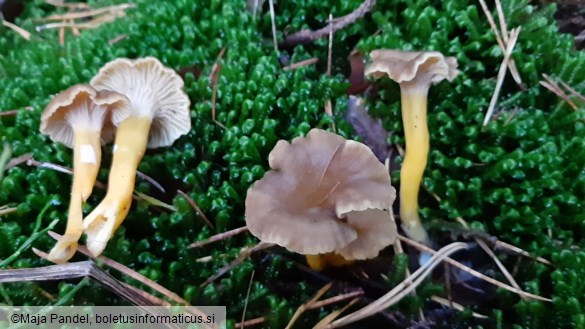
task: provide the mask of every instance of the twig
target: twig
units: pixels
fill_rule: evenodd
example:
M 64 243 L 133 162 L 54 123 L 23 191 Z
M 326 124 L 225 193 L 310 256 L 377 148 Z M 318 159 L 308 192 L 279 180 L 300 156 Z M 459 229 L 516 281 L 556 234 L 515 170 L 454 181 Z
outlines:
M 267 243 L 263 242 L 259 242 L 257 245 L 240 253 L 239 257 L 234 260 L 227 265 L 220 269 L 218 272 L 207 279 L 200 285 L 200 289 L 206 286 L 210 283 L 214 281 L 228 272 L 232 269 L 240 264 L 248 258 L 252 253 L 269 248 L 274 246 L 274 244 Z
M 247 309 L 248 303 L 249 298 L 253 281 L 255 273 L 255 270 L 254 270 L 251 275 L 247 292 L 245 301 L 244 308 L 242 314 L 242 318 L 240 323 L 242 323 L 242 325 L 245 321 L 245 317 Z M 242 326 L 241 324 L 240 327 L 241 329 L 244 328 L 243 324 Z
M 209 221 L 203 212 L 195 202 L 192 198 L 191 198 L 184 192 L 180 190 L 177 190 L 178 194 L 180 194 L 201 217 L 206 224 L 211 228 L 214 229 L 214 228 L 213 224 Z
M 273 38 L 274 50 L 277 54 L 278 52 L 278 45 L 276 33 L 275 19 L 275 15 L 274 10 L 273 0 L 269 0 L 269 7 L 271 19 L 272 32 Z
M 311 30 L 302 30 L 286 37 L 281 45 L 285 47 L 301 44 L 307 44 L 313 42 L 314 40 L 328 35 L 330 30 L 336 31 L 345 27 L 351 24 L 372 10 L 377 0 L 365 0 L 355 11 L 345 16 L 334 19 L 334 23 L 315 31 Z
M 469 273 L 471 275 L 484 280 L 494 285 L 520 295 L 523 295 L 529 298 L 543 301 L 552 302 L 552 300 L 547 298 L 525 292 L 517 289 L 483 274 L 448 257 L 444 260 L 454 266 Z M 404 242 L 420 250 L 426 251 L 433 254 L 437 253 L 432 249 L 424 245 L 400 235 L 397 237 Z
M 14 24 L 4 20 L 2 20 L 2 24 L 6 27 L 12 30 L 18 34 L 22 37 L 27 40 L 30 40 L 31 36 L 31 33 L 20 27 Z
M 520 27 L 512 30 L 510 38 L 510 41 L 507 45 L 506 50 L 504 55 L 504 59 L 500 67 L 499 71 L 495 90 L 489 105 L 488 110 L 484 119 L 483 125 L 486 126 L 488 123 L 493 113 L 500 91 L 505 75 L 510 57 L 515 45 L 518 38 L 519 33 L 521 29 Z
M 283 68 L 284 71 L 294 70 L 298 68 L 314 64 L 318 62 L 318 58 L 314 57 L 309 59 L 294 63 L 284 67 Z
M 189 245 L 188 249 L 194 248 L 198 248 L 215 242 L 224 240 L 236 235 L 243 233 L 248 231 L 248 228 L 244 226 L 244 227 L 237 228 L 232 230 L 221 233 L 213 236 L 203 241 L 196 242 Z
M 187 306 L 191 305 L 187 301 L 183 299 L 178 295 L 159 284 L 146 277 L 122 264 L 104 256 L 100 256 L 96 258 L 91 255 L 85 246 L 79 245 L 77 250 L 86 256 L 92 259 L 96 259 L 105 264 L 105 265 L 142 283 L 154 290 L 157 291 L 171 300 L 183 305 Z M 52 231 L 48 231 L 49 235 L 55 240 L 59 240 L 62 236 Z
M 466 308 L 460 304 L 451 301 L 441 297 L 437 296 L 431 296 L 431 300 L 432 300 L 440 304 L 454 309 L 463 312 Z M 472 316 L 476 318 L 483 319 L 487 319 L 488 317 L 484 315 L 474 312 L 472 312 Z

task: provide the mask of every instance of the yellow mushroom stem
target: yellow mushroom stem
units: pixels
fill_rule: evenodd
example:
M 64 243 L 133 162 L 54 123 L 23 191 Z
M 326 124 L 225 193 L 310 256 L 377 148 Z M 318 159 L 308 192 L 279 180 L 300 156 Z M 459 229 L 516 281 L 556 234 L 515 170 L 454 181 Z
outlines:
M 330 266 L 337 267 L 350 265 L 354 262 L 351 260 L 347 260 L 340 255 L 335 253 L 324 253 L 326 254 L 308 255 L 304 255 L 310 268 L 315 271 L 321 271 L 325 268 Z
M 151 117 L 142 117 L 130 116 L 121 123 L 118 127 L 115 141 L 113 158 L 109 177 L 107 194 L 104 199 L 85 219 L 83 223 L 84 230 L 87 235 L 87 247 L 91 254 L 97 257 L 102 253 L 111 237 L 127 216 L 131 206 L 137 169 L 146 149 L 151 122 Z
M 101 158 L 101 151 L 100 136 L 101 132 L 79 128 L 74 130 L 74 147 L 73 180 L 70 204 L 69 208 L 67 225 L 65 233 L 57 242 L 49 254 L 48 259 L 53 262 L 58 263 L 66 263 L 76 252 L 79 240 L 82 234 L 82 221 L 83 217 L 82 208 L 83 203 L 88 199 L 91 194 L 98 174 Z
M 427 100 L 428 86 L 417 86 L 411 83 L 401 83 L 401 93 L 402 115 L 406 145 L 406 154 L 401 168 L 400 189 L 400 218 L 402 222 L 402 226 L 409 237 L 419 242 L 428 243 L 428 235 L 421 223 L 418 211 L 418 194 L 424 171 L 426 166 L 429 149 L 429 135 L 427 123 Z

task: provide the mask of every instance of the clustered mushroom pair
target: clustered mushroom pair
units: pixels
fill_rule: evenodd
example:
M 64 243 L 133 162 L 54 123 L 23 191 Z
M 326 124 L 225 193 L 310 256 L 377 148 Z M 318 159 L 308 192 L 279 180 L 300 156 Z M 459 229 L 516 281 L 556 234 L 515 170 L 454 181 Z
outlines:
M 75 254 L 82 232 L 87 235 L 87 246 L 92 255 L 97 256 L 103 252 L 109 240 L 128 214 L 131 205 L 137 169 L 146 149 L 168 146 L 191 129 L 190 110 L 190 100 L 183 90 L 183 79 L 174 71 L 165 67 L 154 57 L 134 59 L 117 59 L 106 64 L 88 84 L 75 85 L 55 96 L 42 113 L 40 131 L 54 140 L 74 149 L 73 180 L 66 232 L 57 242 L 49 255 L 49 260 L 58 263 L 66 262 Z M 91 194 L 101 163 L 101 146 L 115 139 L 106 197 L 84 220 L 81 207 Z
M 319 129 L 312 129 L 306 137 L 295 138 L 290 144 L 280 140 L 269 155 L 269 164 L 272 170 L 268 172 L 248 190 L 246 201 L 246 224 L 251 233 L 263 241 L 277 244 L 297 253 L 304 254 L 310 267 L 315 270 L 321 270 L 325 267 L 345 265 L 353 261 L 376 257 L 382 249 L 394 242 L 397 233 L 395 224 L 388 212 L 396 197 L 394 189 L 391 185 L 389 173 L 367 146 Z M 377 78 L 387 76 L 401 85 L 402 118 L 405 133 L 406 153 L 401 169 L 400 194 L 400 217 L 403 229 L 408 236 L 415 240 L 426 244 L 430 243 L 427 233 L 421 223 L 418 211 L 418 194 L 429 152 L 429 136 L 427 124 L 427 96 L 430 85 L 446 79 L 450 81 L 458 75 L 456 58 L 444 56 L 438 52 L 414 52 L 391 50 L 375 50 L 370 55 L 372 62 L 365 68 L 365 75 Z

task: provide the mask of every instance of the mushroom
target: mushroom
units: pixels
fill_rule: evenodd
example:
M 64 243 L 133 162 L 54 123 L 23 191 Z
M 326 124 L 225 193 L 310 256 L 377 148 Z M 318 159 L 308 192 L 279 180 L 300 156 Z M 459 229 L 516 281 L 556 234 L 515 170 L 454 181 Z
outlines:
M 372 62 L 365 68 L 365 75 L 377 78 L 386 76 L 400 84 L 401 91 L 402 115 L 406 144 L 406 153 L 401 171 L 400 190 L 400 217 L 402 221 L 402 226 L 407 235 L 417 241 L 429 244 L 428 234 L 421 223 L 418 211 L 418 193 L 427 161 L 429 150 L 429 134 L 427 124 L 427 95 L 431 84 L 440 82 L 444 79 L 451 81 L 459 74 L 457 68 L 457 60 L 453 57 L 444 57 L 441 53 L 434 51 L 417 52 L 393 50 L 373 50 L 370 55 Z
M 346 261 L 366 259 L 376 257 L 380 251 L 396 239 L 396 226 L 387 212 L 396 197 L 395 189 L 391 185 L 389 174 L 384 165 L 379 162 L 371 150 L 361 143 L 345 139 L 338 135 L 319 129 L 312 129 L 306 137 L 297 137 L 290 144 L 283 140 L 279 141 L 269 155 L 270 170 L 248 190 L 245 205 L 246 224 L 251 233 L 263 241 L 277 244 L 295 252 L 307 255 L 307 261 L 313 269 L 319 270 L 328 265 L 343 265 Z
M 87 237 L 87 249 L 96 257 L 103 252 L 109 240 L 128 214 L 131 205 L 137 169 L 147 148 L 153 148 L 169 146 L 181 136 L 189 132 L 191 128 L 190 111 L 190 100 L 183 90 L 183 80 L 174 70 L 167 68 L 156 58 L 149 57 L 132 60 L 128 59 L 117 59 L 106 64 L 90 82 L 95 89 L 114 90 L 128 97 L 131 104 L 129 112 L 124 115 L 113 115 L 113 123 L 118 127 L 116 137 L 107 193 L 104 199 L 83 221 L 83 227 Z
M 82 233 L 82 205 L 91 195 L 101 162 L 101 145 L 112 140 L 116 128 L 111 123 L 112 113 L 124 113 L 129 111 L 129 101 L 125 96 L 111 91 L 97 91 L 87 84 L 77 84 L 56 95 L 46 107 L 41 117 L 40 132 L 49 136 L 54 141 L 59 142 L 74 150 L 73 181 L 66 231 L 51 251 L 48 258 L 55 263 L 64 263 L 72 257 L 77 249 L 78 241 Z

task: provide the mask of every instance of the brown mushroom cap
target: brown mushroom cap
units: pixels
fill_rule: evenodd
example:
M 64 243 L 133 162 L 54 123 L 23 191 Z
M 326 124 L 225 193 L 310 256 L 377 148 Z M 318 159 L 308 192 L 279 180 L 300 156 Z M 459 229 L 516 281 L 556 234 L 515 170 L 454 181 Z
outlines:
M 370 52 L 371 63 L 365 67 L 365 75 L 377 78 L 387 76 L 398 83 L 407 82 L 416 82 L 420 81 L 429 83 L 436 83 L 446 79 L 450 81 L 456 77 L 459 73 L 457 69 L 457 60 L 453 57 L 446 57 L 439 52 L 433 51 L 406 51 L 381 49 Z
M 147 57 L 133 60 L 121 58 L 107 63 L 90 82 L 93 87 L 99 90 L 112 90 L 126 95 L 132 104 L 130 113 L 114 114 L 113 121 L 116 126 L 130 115 L 140 117 L 151 117 L 152 123 L 149 134 L 148 148 L 152 148 L 168 146 L 181 136 L 189 132 L 191 128 L 190 107 L 190 100 L 183 90 L 184 83 L 182 79 L 174 70 L 167 68 L 157 59 L 153 57 Z
M 115 127 L 111 123 L 111 119 L 112 113 L 122 113 L 130 111 L 129 101 L 125 96 L 115 92 L 107 91 L 98 92 L 88 84 L 77 84 L 57 94 L 45 108 L 41 116 L 41 124 L 40 129 L 41 133 L 48 135 L 53 141 L 59 142 L 73 149 L 74 133 L 74 128 L 79 129 L 85 129 L 95 131 L 102 131 L 101 138 L 103 144 L 112 141 L 115 131 Z
M 366 145 L 353 141 L 348 141 L 338 135 L 319 129 L 312 129 L 305 138 L 301 137 L 296 138 L 290 143 L 280 140 L 269 155 L 269 165 L 273 170 L 269 171 L 248 190 L 246 201 L 246 220 L 249 231 L 263 241 L 278 244 L 292 251 L 304 254 L 318 254 L 342 250 L 343 255 L 351 259 L 361 259 L 375 256 L 382 249 L 394 241 L 396 229 L 395 224 L 383 210 L 390 208 L 396 196 L 395 189 L 391 186 L 388 172 Z M 375 231 L 390 234 L 379 241 L 368 240 L 379 238 Z

